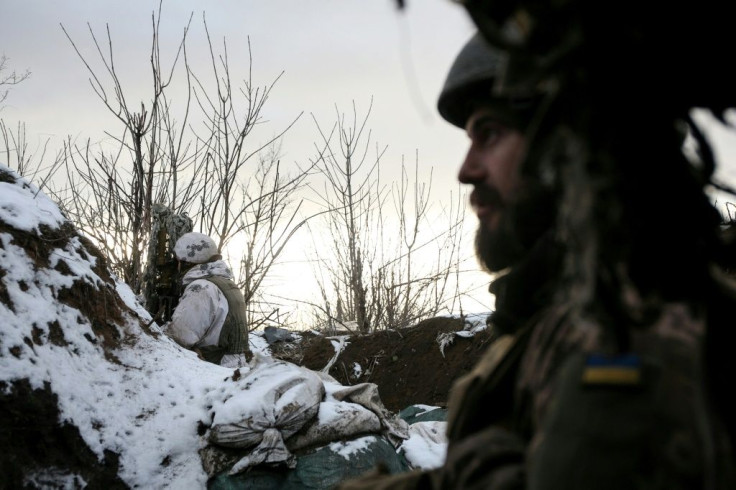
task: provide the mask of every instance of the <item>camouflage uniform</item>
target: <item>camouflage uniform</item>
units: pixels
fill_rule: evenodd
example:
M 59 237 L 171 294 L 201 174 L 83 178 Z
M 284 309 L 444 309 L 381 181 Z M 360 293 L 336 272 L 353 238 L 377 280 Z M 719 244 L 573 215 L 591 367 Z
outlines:
M 245 300 L 243 294 L 234 282 L 231 270 L 218 253 L 217 246 L 210 236 L 197 232 L 190 232 L 181 236 L 175 244 L 174 252 L 179 262 L 192 265 L 182 278 L 181 282 L 185 289 L 178 305 L 165 329 L 166 333 L 182 346 L 194 350 L 207 361 L 229 367 L 244 367 L 250 354 Z
M 605 355 L 612 350 L 598 325 L 568 322 L 564 309 L 553 306 L 541 312 L 516 334 L 502 335 L 489 349 L 472 372 L 460 379 L 452 389 L 448 426 L 449 449 L 445 465 L 437 470 L 393 476 L 373 475 L 340 487 L 346 489 L 378 488 L 549 489 L 645 489 L 734 488 L 733 459 L 727 436 L 705 393 L 701 357 L 705 317 L 701 309 L 678 303 L 664 305 L 658 317 L 650 325 L 636 329 L 628 355 Z

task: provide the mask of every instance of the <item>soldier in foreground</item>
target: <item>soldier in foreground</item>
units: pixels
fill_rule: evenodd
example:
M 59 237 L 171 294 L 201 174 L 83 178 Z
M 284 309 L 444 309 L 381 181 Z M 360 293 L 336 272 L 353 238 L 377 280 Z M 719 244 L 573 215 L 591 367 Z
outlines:
M 614 489 L 736 489 L 733 446 L 736 410 L 729 394 L 734 362 L 725 349 L 734 344 L 735 287 L 722 272 L 730 251 L 720 234 L 720 218 L 702 188 L 713 180 L 714 160 L 709 144 L 689 117 L 692 106 L 709 107 L 717 116 L 733 101 L 731 80 L 695 54 L 715 40 L 708 29 L 719 29 L 698 16 L 699 9 L 675 12 L 674 24 L 657 25 L 654 7 L 627 8 L 626 4 L 596 4 L 595 10 L 572 0 L 555 9 L 539 2 L 467 2 L 470 13 L 483 33 L 466 44 L 451 69 L 438 104 L 444 118 L 467 132 L 471 145 L 459 171 L 459 181 L 473 186 L 470 201 L 480 221 L 475 243 L 480 263 L 496 276 L 490 290 L 496 295 L 496 309 L 489 322 L 501 334 L 472 372 L 456 382 L 449 401 L 447 462 L 439 469 L 393 476 L 374 475 L 346 484 L 341 488 Z M 695 162 L 685 157 L 681 145 L 688 131 L 697 140 L 699 153 Z
M 198 353 L 204 360 L 228 367 L 241 367 L 246 364 L 249 353 L 248 332 L 243 294 L 232 280 L 232 273 L 218 252 L 216 244 L 209 236 L 196 232 L 190 232 L 182 236 L 175 244 L 174 251 L 179 264 L 182 281 L 185 290 L 173 314 L 171 322 L 165 326 L 165 332 L 179 344 Z

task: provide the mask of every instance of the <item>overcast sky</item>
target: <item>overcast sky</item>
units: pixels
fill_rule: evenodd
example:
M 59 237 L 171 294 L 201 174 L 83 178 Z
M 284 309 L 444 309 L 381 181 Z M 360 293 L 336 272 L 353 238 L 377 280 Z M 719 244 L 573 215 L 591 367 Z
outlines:
M 474 30 L 463 9 L 449 0 L 409 0 L 407 9 L 399 13 L 393 0 L 226 0 L 208 1 L 164 1 L 161 28 L 162 60 L 170 61 L 190 14 L 194 13 L 188 44 L 189 57 L 205 71 L 208 63 L 202 18 L 204 12 L 217 50 L 226 37 L 230 63 L 236 79 L 247 72 L 248 37 L 252 45 L 254 83 L 265 86 L 283 72 L 264 111 L 271 132 L 279 131 L 301 112 L 305 113 L 284 141 L 284 161 L 304 161 L 317 135 L 311 113 L 323 125 L 330 126 L 335 117 L 335 106 L 348 113 L 354 100 L 360 113 L 366 111 L 373 97 L 373 112 L 369 124 L 375 142 L 389 146 L 384 165 L 400 161 L 401 155 L 412 157 L 417 149 L 423 168 L 433 167 L 437 182 L 452 183 L 466 141 L 463 134 L 440 119 L 435 110 L 436 99 L 453 58 Z M 7 56 L 13 69 L 31 69 L 32 78 L 13 89 L 0 116 L 8 123 L 25 120 L 30 138 L 101 137 L 101 129 L 114 126 L 90 87 L 87 72 L 61 30 L 62 23 L 79 47 L 94 60 L 87 21 L 100 39 L 105 39 L 105 25 L 109 25 L 116 61 L 129 101 L 149 100 L 148 81 L 152 12 L 158 8 L 158 0 L 76 0 L 68 2 L 45 0 L 1 0 L 0 5 L 0 52 Z
M 286 137 L 283 162 L 306 162 L 317 136 L 311 115 L 328 128 L 335 119 L 335 106 L 348 113 L 354 100 L 360 113 L 364 113 L 373 97 L 373 112 L 369 124 L 374 142 L 389 146 L 383 165 L 388 170 L 397 166 L 402 154 L 412 159 L 416 150 L 423 169 L 433 168 L 437 196 L 454 185 L 456 171 L 466 144 L 465 135 L 440 119 L 435 108 L 436 99 L 453 58 L 474 30 L 463 8 L 448 0 L 407 0 L 407 9 L 399 13 L 395 0 L 166 0 L 163 5 L 161 40 L 164 64 L 170 63 L 190 14 L 194 14 L 187 47 L 196 71 L 205 71 L 208 63 L 202 18 L 204 13 L 217 50 L 227 38 L 231 69 L 236 80 L 247 73 L 248 37 L 252 45 L 254 83 L 266 86 L 284 71 L 263 112 L 268 121 L 259 137 L 264 139 L 281 130 L 303 111 L 304 115 Z M 83 52 L 95 60 L 87 23 L 102 40 L 109 24 L 117 64 L 129 101 L 150 100 L 148 86 L 152 12 L 158 9 L 159 0 L 77 0 L 62 2 L 50 0 L 0 0 L 0 54 L 6 55 L 12 68 L 32 71 L 31 78 L 13 89 L 0 116 L 8 123 L 25 121 L 31 144 L 50 138 L 57 143 L 67 136 L 102 140 L 102 130 L 114 128 L 114 122 L 91 90 L 87 72 L 61 30 L 62 23 Z M 735 150 L 733 137 L 718 131 L 721 155 Z

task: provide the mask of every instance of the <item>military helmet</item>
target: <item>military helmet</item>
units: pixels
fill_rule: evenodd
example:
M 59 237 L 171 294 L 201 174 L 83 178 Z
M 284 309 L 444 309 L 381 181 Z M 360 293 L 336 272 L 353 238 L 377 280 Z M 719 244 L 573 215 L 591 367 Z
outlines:
M 469 108 L 467 102 L 469 98 L 485 93 L 489 96 L 493 82 L 500 72 L 503 61 L 501 52 L 489 46 L 479 33 L 476 33 L 464 46 L 454 61 L 449 71 L 438 101 L 438 109 L 442 117 L 455 126 L 463 127 L 469 114 Z
M 438 100 L 438 110 L 442 117 L 455 126 L 463 128 L 472 111 L 480 105 L 492 107 L 499 120 L 509 126 L 519 129 L 524 127 L 530 116 L 534 97 L 527 92 L 504 90 L 498 90 L 497 83 L 504 75 L 508 61 L 508 53 L 492 46 L 477 32 L 464 46 L 457 56 L 450 69 Z
M 175 244 L 174 251 L 177 259 L 183 262 L 198 264 L 205 263 L 218 254 L 217 246 L 212 238 L 204 234 L 196 232 L 189 232 L 180 237 Z

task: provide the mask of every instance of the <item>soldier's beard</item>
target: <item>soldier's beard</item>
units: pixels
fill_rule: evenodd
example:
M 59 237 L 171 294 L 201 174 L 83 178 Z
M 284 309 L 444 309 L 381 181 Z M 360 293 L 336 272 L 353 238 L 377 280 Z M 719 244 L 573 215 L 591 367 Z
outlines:
M 489 272 L 498 272 L 513 266 L 523 260 L 537 241 L 553 226 L 556 211 L 555 202 L 550 192 L 540 187 L 533 189 L 527 185 L 527 191 L 512 203 L 506 203 L 496 227 L 492 231 L 482 220 L 476 233 L 475 242 L 476 255 L 481 265 Z
M 516 261 L 520 259 L 521 252 L 519 249 L 519 245 L 512 230 L 510 229 L 507 217 L 507 212 L 499 219 L 499 224 L 496 230 L 490 230 L 482 220 L 476 233 L 475 242 L 476 255 L 481 265 L 489 272 L 497 272 L 513 265 Z

